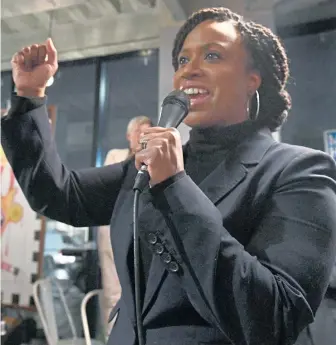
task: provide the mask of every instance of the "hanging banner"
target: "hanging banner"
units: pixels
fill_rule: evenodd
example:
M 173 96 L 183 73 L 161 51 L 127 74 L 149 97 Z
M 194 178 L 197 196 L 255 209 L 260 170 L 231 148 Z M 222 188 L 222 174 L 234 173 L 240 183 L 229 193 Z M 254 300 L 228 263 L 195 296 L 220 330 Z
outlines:
M 32 283 L 35 282 L 39 275 L 41 261 L 40 250 L 40 241 L 42 226 L 42 220 L 38 218 L 36 213 L 31 209 L 16 180 L 9 164 L 1 147 L 0 146 L 1 168 L 1 303 L 8 306 L 23 307 L 30 308 L 34 306 L 32 298 Z
M 0 147 L 1 194 L 1 302 L 2 306 L 18 307 L 30 310 L 35 310 L 32 294 L 33 288 L 33 283 L 40 278 L 42 272 L 43 258 L 45 223 L 45 219 L 38 216 L 30 207 L 15 177 L 11 167 L 8 162 L 1 146 Z M 56 107 L 49 107 L 49 113 L 52 125 L 54 126 Z M 7 110 L 2 110 L 3 115 Z

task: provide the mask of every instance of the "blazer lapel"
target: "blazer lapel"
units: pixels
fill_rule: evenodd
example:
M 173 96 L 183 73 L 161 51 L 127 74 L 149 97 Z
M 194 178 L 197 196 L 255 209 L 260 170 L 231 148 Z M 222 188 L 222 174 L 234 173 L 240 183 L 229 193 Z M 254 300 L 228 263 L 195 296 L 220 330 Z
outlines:
M 200 183 L 199 187 L 210 200 L 216 205 L 217 201 L 224 197 L 240 183 L 244 180 L 247 174 L 247 170 L 244 165 L 239 162 L 233 162 L 231 163 L 226 159 Z
M 199 187 L 211 201 L 215 204 L 221 199 L 223 198 L 235 188 L 245 179 L 248 173 L 248 167 L 254 166 L 258 164 L 270 146 L 275 142 L 268 129 L 263 129 L 253 134 L 253 136 L 229 152 L 227 154 L 222 162 L 200 183 Z

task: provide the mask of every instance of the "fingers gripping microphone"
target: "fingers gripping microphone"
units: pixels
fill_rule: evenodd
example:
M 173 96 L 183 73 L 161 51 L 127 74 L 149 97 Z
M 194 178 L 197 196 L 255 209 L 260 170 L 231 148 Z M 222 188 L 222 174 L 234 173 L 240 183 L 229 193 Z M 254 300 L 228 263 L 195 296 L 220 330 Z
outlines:
M 189 111 L 190 107 L 190 102 L 189 98 L 185 92 L 178 90 L 174 90 L 164 99 L 161 108 L 161 112 L 160 117 L 158 122 L 158 126 L 167 128 L 172 127 L 177 128 L 187 115 Z M 149 182 L 150 178 L 146 165 L 142 165 L 136 177 L 133 189 L 142 192 Z

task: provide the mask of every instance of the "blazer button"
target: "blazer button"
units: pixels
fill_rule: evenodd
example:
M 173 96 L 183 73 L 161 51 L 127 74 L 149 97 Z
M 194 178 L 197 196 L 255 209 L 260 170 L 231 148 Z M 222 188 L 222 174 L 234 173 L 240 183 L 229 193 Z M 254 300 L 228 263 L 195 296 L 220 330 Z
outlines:
M 158 240 L 156 235 L 153 233 L 149 233 L 147 236 L 147 240 L 149 243 L 155 245 L 153 244 L 157 243 L 157 239 Z
M 160 243 L 156 243 L 155 246 L 155 252 L 160 255 L 164 252 L 164 248 L 162 244 Z
M 168 253 L 163 253 L 161 257 L 163 262 L 167 264 L 169 264 L 171 262 L 172 258 L 170 254 Z
M 170 271 L 175 273 L 176 272 L 179 270 L 178 264 L 174 261 L 172 261 L 168 266 L 168 268 Z

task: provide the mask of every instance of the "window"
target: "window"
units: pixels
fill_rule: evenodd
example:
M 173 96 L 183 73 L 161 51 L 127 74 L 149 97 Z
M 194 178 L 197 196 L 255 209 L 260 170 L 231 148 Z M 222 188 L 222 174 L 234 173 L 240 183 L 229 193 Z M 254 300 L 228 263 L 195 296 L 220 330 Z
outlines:
M 63 162 L 69 169 L 75 170 L 92 166 L 92 157 L 96 80 L 96 65 L 95 60 L 61 64 L 55 76 L 53 84 L 47 88 L 48 104 L 56 107 L 55 139 L 58 151 Z M 74 228 L 65 224 L 47 219 L 46 226 L 44 256 L 44 275 L 52 274 L 59 279 L 75 282 L 84 292 L 85 286 L 85 275 L 83 275 L 83 282 L 74 277 L 80 276 L 83 269 L 82 264 L 75 256 L 63 254 L 62 250 L 79 250 L 88 239 L 89 228 Z
M 96 82 L 96 65 L 94 61 L 89 62 L 80 62 L 61 64 L 55 77 L 54 82 L 47 90 L 48 100 L 48 104 L 56 106 L 56 119 L 55 138 L 59 153 L 62 160 L 69 169 L 79 169 L 91 166 L 92 156 L 93 131 Z
M 285 142 L 310 147 L 317 149 L 324 150 L 323 131 L 330 129 L 336 129 L 336 67 L 335 63 L 336 59 L 336 31 L 327 31 L 322 33 L 291 37 L 284 39 L 284 43 L 290 60 L 291 75 L 288 89 L 291 95 L 293 106 L 287 121 L 281 131 L 281 139 Z
M 103 164 L 108 151 L 117 148 L 128 148 L 128 143 L 126 137 L 126 131 L 128 123 L 133 117 L 144 115 L 150 117 L 155 124 L 157 121 L 158 113 L 158 50 L 151 50 L 148 56 L 145 57 L 138 53 L 127 54 L 105 61 L 102 66 L 103 78 L 102 83 L 106 77 L 105 87 L 101 88 L 105 95 L 104 113 L 101 135 L 99 139 L 98 160 L 100 160 L 99 165 Z

